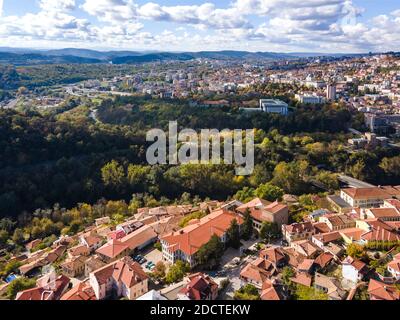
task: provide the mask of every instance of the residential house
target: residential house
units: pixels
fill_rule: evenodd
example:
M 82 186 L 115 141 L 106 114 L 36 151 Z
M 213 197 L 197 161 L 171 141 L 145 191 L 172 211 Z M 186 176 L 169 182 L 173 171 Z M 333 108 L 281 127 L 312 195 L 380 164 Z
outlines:
M 353 259 L 353 258 L 349 256 L 343 261 L 342 262 L 342 274 L 343 278 L 354 283 L 358 283 L 357 282 L 362 280 L 368 271 L 367 265 L 363 262 L 362 261 Z
M 29 251 L 31 251 L 40 244 L 41 244 L 42 240 L 38 239 L 36 239 L 32 241 L 25 245 L 25 248 Z
M 24 301 L 29 300 L 33 300 L 37 301 L 44 300 L 59 300 L 64 293 L 67 289 L 70 282 L 69 278 L 63 275 L 57 276 L 52 273 L 45 276 L 37 280 L 37 286 L 34 288 L 22 291 L 16 294 L 16 300 Z
M 85 277 L 89 277 L 90 273 L 91 273 L 105 266 L 106 264 L 98 255 L 94 255 L 89 258 L 89 259 L 85 261 Z
M 173 232 L 161 238 L 163 256 L 163 260 L 169 263 L 174 264 L 178 259 L 188 263 L 192 268 L 198 264 L 196 257 L 196 254 L 200 248 L 210 240 L 213 235 L 217 235 L 224 244 L 228 241 L 227 232 L 230 227 L 232 221 L 235 220 L 238 222 L 239 226 L 243 224 L 243 219 L 238 215 L 232 212 L 224 210 L 218 210 L 176 232 Z
M 121 243 L 129 248 L 129 252 L 132 253 L 136 251 L 141 250 L 154 243 L 157 241 L 158 237 L 154 230 L 151 226 L 146 225 L 138 229 L 127 235 L 120 240 Z
M 99 248 L 100 248 L 103 242 L 103 238 L 98 235 L 95 233 L 90 232 L 81 236 L 80 237 L 79 242 L 80 240 L 80 244 L 87 246 L 90 250 L 92 252 L 93 252 Z
M 370 296 L 370 300 L 390 300 L 388 301 L 400 300 L 400 293 L 398 289 L 394 286 L 386 284 L 382 282 L 372 279 L 371 278 L 369 284 L 368 288 L 368 292 Z
M 341 287 L 339 281 L 335 278 L 326 276 L 319 273 L 315 273 L 314 283 L 314 287 L 318 290 L 322 291 L 327 294 L 330 300 L 342 300 L 346 297 L 346 293 Z
M 263 259 L 259 258 L 247 264 L 242 270 L 240 274 L 240 278 L 243 284 L 251 284 L 260 289 L 262 288 L 263 283 L 267 280 L 271 279 L 271 277 L 275 275 L 277 270 L 271 262 Z
M 379 219 L 383 221 L 400 221 L 400 211 L 396 208 L 387 208 L 383 207 L 385 208 L 373 208 L 362 210 L 362 211 L 361 215 L 363 219 Z
M 68 259 L 63 263 L 61 264 L 61 268 L 63 272 L 63 274 L 67 275 L 68 277 L 75 278 L 84 275 L 85 271 L 85 263 L 88 258 L 89 257 L 81 256 L 76 256 L 78 257 L 73 257 Z
M 60 300 L 65 301 L 90 301 L 97 300 L 95 293 L 88 280 L 84 282 L 80 282 L 62 296 Z
M 121 231 L 125 233 L 125 235 L 127 235 L 139 229 L 145 225 L 141 222 L 136 220 L 130 220 L 132 221 L 128 221 L 121 224 L 116 227 L 116 231 Z
M 275 223 L 280 230 L 284 224 L 288 224 L 289 216 L 289 211 L 288 206 L 284 204 L 277 201 L 271 203 L 260 198 L 256 198 L 248 203 L 244 204 L 237 208 L 237 211 L 241 213 L 242 215 L 249 211 L 253 220 L 253 225 L 256 230 L 260 231 L 262 226 L 264 222 Z
M 399 281 L 400 279 L 400 254 L 397 254 L 393 259 L 387 266 L 388 272 L 391 273 L 391 274 L 396 281 Z
M 294 223 L 290 225 L 282 225 L 282 230 L 283 238 L 287 241 L 289 245 L 294 241 L 304 240 L 311 239 L 312 235 L 314 235 L 316 231 L 311 222 L 304 222 L 302 223 Z
M 178 296 L 178 300 L 216 300 L 218 295 L 218 285 L 207 275 L 201 273 L 197 273 L 189 276 L 189 281 L 187 285 L 179 291 Z
M 298 241 L 292 242 L 291 247 L 293 248 L 299 253 L 306 257 L 311 259 L 316 257 L 320 252 L 319 248 L 309 240 L 300 240 L 302 241 Z
M 139 297 L 148 292 L 148 277 L 139 264 L 135 262 L 129 257 L 125 257 L 91 273 L 89 277 L 91 285 L 98 300 L 102 300 L 108 297 L 114 296 L 115 297 L 125 297 L 130 300 L 134 300 Z
M 331 231 L 338 231 L 338 230 L 350 228 L 355 227 L 356 223 L 355 220 L 344 214 L 340 215 L 329 214 L 324 216 L 320 217 L 319 221 L 325 223 L 329 227 Z
M 324 270 L 329 267 L 334 260 L 334 255 L 328 252 L 323 252 L 325 253 L 322 253 L 315 259 L 314 264 L 316 269 L 320 272 Z
M 90 249 L 85 245 L 78 245 L 74 247 L 73 247 L 68 250 L 68 255 L 70 258 L 74 257 L 85 256 L 89 256 L 90 254 Z
M 96 254 L 106 263 L 110 263 L 114 261 L 124 257 L 128 255 L 130 251 L 129 247 L 125 244 L 118 240 L 112 240 L 110 241 L 100 248 L 96 250 Z
M 287 296 L 283 286 L 274 281 L 266 280 L 263 284 L 261 289 L 261 293 L 260 296 L 261 300 L 270 301 L 275 301 L 286 300 Z
M 290 278 L 291 281 L 297 284 L 299 284 L 310 288 L 312 285 L 312 276 L 308 273 L 301 272 L 297 272 L 295 276 L 295 277 Z
M 287 262 L 287 258 L 286 258 L 285 254 L 281 248 L 269 248 L 262 250 L 259 255 L 259 257 L 267 261 L 271 262 L 274 266 L 276 268 L 281 268 L 285 266 Z

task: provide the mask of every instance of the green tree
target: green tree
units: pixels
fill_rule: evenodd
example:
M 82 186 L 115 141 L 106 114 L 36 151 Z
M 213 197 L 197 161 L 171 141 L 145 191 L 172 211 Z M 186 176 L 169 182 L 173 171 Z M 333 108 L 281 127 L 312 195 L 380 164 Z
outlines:
M 34 279 L 30 279 L 21 277 L 11 282 L 7 289 L 7 295 L 8 299 L 13 300 L 14 300 L 18 292 L 33 288 L 36 286 L 36 282 Z
M 265 240 L 270 241 L 279 237 L 280 235 L 280 231 L 278 226 L 276 223 L 264 222 L 260 230 L 260 237 Z
M 290 267 L 287 266 L 283 268 L 282 273 L 282 279 L 283 283 L 287 286 L 290 286 L 292 283 L 290 279 L 295 276 L 295 271 Z
M 214 234 L 209 241 L 201 247 L 198 251 L 196 255 L 196 257 L 198 261 L 201 265 L 207 266 L 211 268 L 215 267 L 219 264 L 220 260 L 223 255 L 224 251 L 224 245 L 218 236 Z
M 362 259 L 366 257 L 366 255 L 365 248 L 361 245 L 354 243 L 347 245 L 347 249 L 346 251 L 348 256 L 350 256 L 355 259 Z
M 5 230 L 0 230 L 0 246 L 4 246 L 6 244 L 9 237 L 9 235 L 7 231 Z
M 241 246 L 240 237 L 240 229 L 239 224 L 238 224 L 236 219 L 233 219 L 227 232 L 228 243 L 232 248 L 237 249 Z
M 276 201 L 276 200 L 280 201 L 282 198 L 284 194 L 284 190 L 278 187 L 271 184 L 271 183 L 267 183 L 259 186 L 255 191 L 255 195 L 260 198 L 270 201 Z
M 105 185 L 108 186 L 118 187 L 122 185 L 124 181 L 125 176 L 125 172 L 123 167 L 117 161 L 113 160 L 112 161 L 108 163 L 101 169 L 102 179 Z
M 386 174 L 396 177 L 400 177 L 400 156 L 396 156 L 398 157 L 388 158 L 386 157 L 381 161 L 380 166 Z
M 23 244 L 25 240 L 23 230 L 19 228 L 16 228 L 12 237 L 12 240 L 15 244 L 19 245 Z
M 182 280 L 187 272 L 189 272 L 190 268 L 190 266 L 186 263 L 180 260 L 178 260 L 175 264 L 170 267 L 165 279 L 167 283 L 174 283 Z
M 258 290 L 255 286 L 251 284 L 247 284 L 234 293 L 234 299 L 237 300 L 243 300 L 247 301 L 254 300 L 260 300 L 260 296 Z

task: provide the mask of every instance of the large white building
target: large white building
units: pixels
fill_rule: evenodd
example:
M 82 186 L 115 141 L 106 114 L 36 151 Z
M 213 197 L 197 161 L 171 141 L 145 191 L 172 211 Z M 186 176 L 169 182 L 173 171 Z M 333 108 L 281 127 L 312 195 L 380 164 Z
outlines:
M 269 113 L 274 113 L 283 115 L 287 115 L 288 113 L 288 104 L 280 100 L 274 99 L 260 99 L 260 107 L 261 111 Z
M 326 100 L 322 97 L 316 95 L 310 94 L 296 94 L 295 97 L 295 99 L 301 103 L 306 104 L 323 104 L 325 101 Z

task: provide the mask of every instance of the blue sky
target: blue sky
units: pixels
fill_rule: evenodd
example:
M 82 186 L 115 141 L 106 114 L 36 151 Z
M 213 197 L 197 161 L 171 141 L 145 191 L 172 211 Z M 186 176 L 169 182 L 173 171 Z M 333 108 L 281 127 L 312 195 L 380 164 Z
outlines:
M 231 50 L 297 52 L 356 52 L 400 50 L 400 0 L 217 0 L 202 1 L 198 0 L 24 0 L 0 0 L 0 46 L 47 48 L 75 47 L 101 49 L 157 50 L 174 51 Z

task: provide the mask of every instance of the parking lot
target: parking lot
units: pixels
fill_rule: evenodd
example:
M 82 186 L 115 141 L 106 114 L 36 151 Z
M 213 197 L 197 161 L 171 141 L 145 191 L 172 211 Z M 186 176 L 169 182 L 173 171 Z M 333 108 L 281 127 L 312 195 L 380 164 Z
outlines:
M 135 255 L 133 258 L 142 265 L 142 267 L 146 272 L 150 272 L 158 262 L 162 261 L 162 252 L 154 248 L 149 251 L 137 255 L 138 259 L 135 259 Z M 143 259 L 140 260 L 139 257 Z

